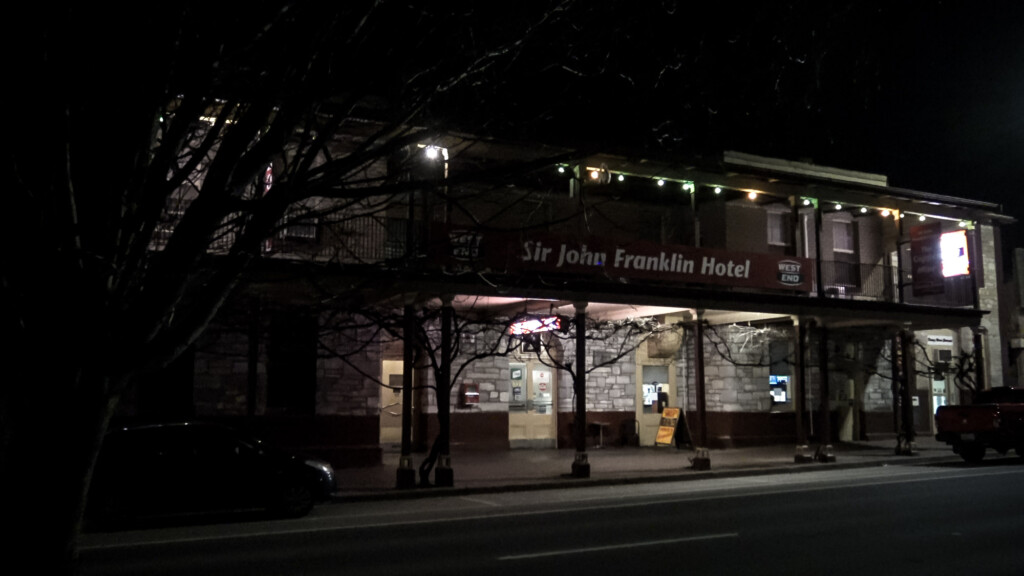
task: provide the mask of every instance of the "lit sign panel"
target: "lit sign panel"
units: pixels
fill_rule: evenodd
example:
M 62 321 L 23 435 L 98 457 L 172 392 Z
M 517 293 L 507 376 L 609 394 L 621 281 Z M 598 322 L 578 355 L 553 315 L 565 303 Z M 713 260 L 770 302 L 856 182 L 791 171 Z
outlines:
M 526 335 L 563 329 L 563 320 L 558 316 L 524 316 L 513 321 L 509 326 L 509 335 Z
M 775 254 L 737 252 L 689 246 L 636 241 L 617 243 L 614 238 L 602 237 L 572 238 L 548 233 L 510 234 L 449 230 L 444 235 L 448 240 L 435 257 L 445 260 L 449 270 L 456 272 L 483 271 L 509 274 L 532 273 L 544 274 L 589 275 L 615 282 L 645 281 L 724 285 L 734 287 L 809 292 L 813 285 L 812 260 L 800 257 Z
M 966 231 L 961 230 L 941 234 L 940 247 L 942 266 L 942 273 L 944 277 L 948 277 L 966 275 L 970 273 Z
M 778 274 L 777 278 L 780 283 L 786 286 L 791 286 L 795 287 L 799 286 L 804 282 L 804 278 L 802 274 L 802 266 L 801 262 L 793 260 L 783 260 L 778 263 Z

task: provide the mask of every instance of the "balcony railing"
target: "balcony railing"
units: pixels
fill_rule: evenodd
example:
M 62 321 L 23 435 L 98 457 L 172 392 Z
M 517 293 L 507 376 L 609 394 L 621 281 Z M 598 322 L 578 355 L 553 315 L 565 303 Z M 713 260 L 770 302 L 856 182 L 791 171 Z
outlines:
M 821 261 L 822 295 L 827 298 L 866 300 L 886 302 L 896 302 L 898 294 L 895 288 L 895 276 L 891 266 L 833 261 Z M 819 288 L 815 286 L 814 295 L 819 294 Z
M 833 261 L 821 261 L 821 272 L 824 297 L 831 298 L 893 302 L 899 302 L 899 284 L 903 287 L 903 303 L 917 305 L 958 308 L 974 307 L 974 286 L 970 276 L 961 276 L 946 278 L 943 287 L 942 293 L 923 295 L 915 294 L 912 277 L 907 270 L 898 275 L 896 267 L 877 264 L 864 264 Z M 814 295 L 818 295 L 818 286 L 814 287 Z

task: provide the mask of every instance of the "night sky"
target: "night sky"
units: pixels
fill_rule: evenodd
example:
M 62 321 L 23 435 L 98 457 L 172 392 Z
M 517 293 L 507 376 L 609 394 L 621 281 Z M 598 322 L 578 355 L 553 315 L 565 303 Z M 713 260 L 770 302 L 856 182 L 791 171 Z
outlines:
M 527 140 L 559 140 L 599 147 L 602 151 L 658 155 L 711 155 L 732 150 L 888 175 L 891 186 L 1000 203 L 1008 214 L 1024 221 L 1024 85 L 1024 2 L 1003 0 L 789 1 L 699 3 L 680 0 L 583 3 L 543 41 L 526 42 L 524 53 L 492 79 L 502 85 L 494 106 L 483 96 L 461 107 L 482 111 L 471 123 Z M 1018 225 L 1005 229 L 1004 239 L 1015 245 Z M 516 22 L 506 11 L 498 23 Z
M 510 42 L 517 47 L 476 73 L 465 89 L 446 92 L 422 120 L 481 133 L 614 152 L 682 158 L 731 150 L 885 174 L 892 186 L 1001 203 L 1008 214 L 1024 221 L 1024 5 L 1020 0 L 716 0 L 589 1 L 535 0 L 528 2 L 385 2 L 366 54 L 340 61 L 344 81 L 383 86 L 394 103 L 406 100 L 468 70 L 476 58 Z M 104 33 L 116 55 L 127 55 L 136 68 L 134 53 L 123 48 L 154 36 L 147 27 L 126 28 L 144 37 L 126 36 L 125 27 L 112 20 Z M 93 27 L 80 26 L 82 50 L 95 48 Z M 1005 231 L 1008 242 L 1024 246 L 1020 223 Z M 91 83 L 95 68 L 82 66 L 80 72 Z M 215 35 L 238 27 L 210 25 Z
M 859 157 L 856 150 L 850 150 L 850 168 L 860 167 L 885 173 L 895 186 L 1001 203 L 1008 214 L 1024 220 L 1024 79 L 1024 36 L 1020 30 L 1024 19 L 1024 2 L 927 2 L 928 9 L 914 8 L 919 2 L 895 14 L 890 28 L 892 52 L 882 54 L 882 88 L 877 109 L 866 118 L 873 132 L 865 135 L 866 148 Z M 1021 236 L 1016 225 L 1006 231 L 1009 242 Z
M 748 70 L 729 62 L 719 80 L 734 90 L 712 94 L 724 100 L 704 135 L 715 149 L 735 150 L 889 175 L 890 186 L 999 203 L 1009 215 L 1024 219 L 1024 2 L 1000 0 L 973 1 L 911 0 L 892 2 L 758 2 L 759 12 L 746 18 L 732 5 L 733 17 L 722 19 L 701 42 L 700 48 L 708 53 L 713 34 L 728 37 L 731 46 L 742 43 L 737 38 L 753 38 L 738 61 L 754 63 Z M 1023 222 L 1004 228 L 1005 249 L 1024 245 Z M 728 97 L 742 91 L 762 103 L 750 110 L 729 103 Z M 756 79 L 757 67 L 771 71 L 760 83 L 737 84 L 735 77 Z M 700 93 L 692 85 L 686 95 Z

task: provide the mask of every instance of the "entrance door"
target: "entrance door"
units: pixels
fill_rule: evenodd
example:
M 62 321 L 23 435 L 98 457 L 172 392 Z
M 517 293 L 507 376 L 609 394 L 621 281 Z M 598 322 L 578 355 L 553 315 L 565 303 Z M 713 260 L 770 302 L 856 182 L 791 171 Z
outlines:
M 935 369 L 931 378 L 931 414 L 934 415 L 938 408 L 949 403 L 949 395 L 951 388 L 948 383 L 949 367 L 952 361 L 952 348 L 931 348 L 930 355 Z M 934 418 L 929 418 L 928 423 L 931 427 L 929 433 L 934 434 Z
M 537 361 L 533 360 L 525 362 L 510 362 L 509 436 L 510 448 L 554 448 L 557 444 L 556 388 L 553 370 Z
M 400 444 L 401 438 L 402 396 L 403 361 L 385 360 L 382 367 L 382 382 L 387 386 L 382 386 L 380 392 L 380 444 Z
M 637 417 L 639 424 L 640 441 L 641 445 L 649 446 L 654 445 L 661 420 L 661 414 L 659 409 L 668 406 L 676 407 L 673 390 L 671 383 L 669 365 L 643 365 L 640 372 L 641 382 L 638 390 Z

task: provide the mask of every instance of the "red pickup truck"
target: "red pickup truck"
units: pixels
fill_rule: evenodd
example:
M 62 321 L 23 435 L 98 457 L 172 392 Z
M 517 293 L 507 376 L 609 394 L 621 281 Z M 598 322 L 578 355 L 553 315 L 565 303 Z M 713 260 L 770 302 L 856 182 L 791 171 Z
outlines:
M 1024 457 L 1024 388 L 999 387 L 977 392 L 972 404 L 940 406 L 935 414 L 936 439 L 951 445 L 955 453 L 959 454 L 966 462 L 974 463 L 983 459 L 988 448 L 1005 455 L 1011 448 Z

